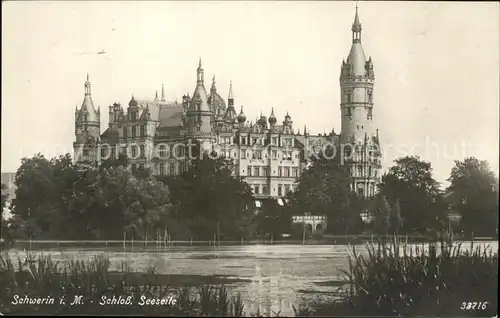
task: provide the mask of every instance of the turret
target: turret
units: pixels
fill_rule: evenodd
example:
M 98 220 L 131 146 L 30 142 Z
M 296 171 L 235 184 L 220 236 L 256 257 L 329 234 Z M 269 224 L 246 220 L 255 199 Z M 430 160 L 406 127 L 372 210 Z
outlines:
M 238 122 L 240 125 L 240 126 L 244 124 L 246 121 L 246 117 L 243 111 L 243 106 L 241 106 L 240 114 L 238 116 Z
M 269 118 L 268 120 L 271 127 L 272 128 L 274 127 L 277 121 L 276 117 L 274 113 L 274 107 L 273 107 Z
M 97 148 L 100 138 L 100 110 L 95 108 L 91 96 L 91 85 L 88 73 L 84 87 L 84 99 L 80 109 L 75 109 L 75 130 L 74 155 L 75 163 L 80 164 L 89 164 L 94 165 L 97 161 L 97 154 L 98 148 Z
M 189 106 L 186 111 L 186 120 L 188 132 L 192 134 L 208 134 L 212 132 L 212 119 L 213 113 L 209 106 L 207 93 L 204 86 L 203 75 L 203 69 L 201 63 L 201 57 L 197 71 L 197 84 L 192 98 L 190 99 Z

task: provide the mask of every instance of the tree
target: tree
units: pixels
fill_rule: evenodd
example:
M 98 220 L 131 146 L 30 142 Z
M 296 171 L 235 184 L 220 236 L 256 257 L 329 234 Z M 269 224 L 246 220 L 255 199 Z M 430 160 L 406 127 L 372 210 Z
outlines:
M 219 233 L 221 240 L 237 240 L 247 235 L 246 230 L 253 220 L 252 195 L 251 189 L 244 181 L 234 176 L 234 165 L 232 160 L 218 157 L 213 153 L 211 157 L 205 154 L 200 158 L 194 159 L 186 172 L 179 176 L 167 178 L 159 178 L 172 188 L 172 202 L 174 206 L 177 222 L 185 225 L 194 239 L 209 240 Z
M 7 205 L 8 195 L 7 191 L 7 187 L 6 185 L 2 183 L 1 186 L 1 208 L 0 221 L 3 221 L 3 217 L 4 209 L 5 209 Z
M 436 231 L 440 229 L 443 221 L 446 217 L 445 213 L 446 209 L 442 203 L 442 195 L 439 189 L 439 184 L 433 178 L 431 164 L 422 160 L 418 157 L 414 156 L 407 156 L 395 160 L 396 165 L 390 168 L 387 174 L 382 177 L 382 182 L 380 186 L 380 192 L 382 196 L 386 197 L 389 204 L 394 205 L 398 202 L 402 223 L 401 230 L 408 232 L 415 231 L 426 234 L 429 230 Z
M 375 199 L 374 204 L 372 208 L 372 214 L 375 219 L 372 225 L 375 233 L 380 234 L 388 234 L 391 226 L 391 208 L 385 196 L 378 194 Z
M 290 232 L 292 223 L 292 219 L 291 210 L 279 205 L 275 199 L 271 199 L 269 200 L 265 200 L 263 204 L 263 211 L 256 216 L 257 229 L 260 233 L 267 234 L 276 239 L 282 236 L 283 232 L 284 233 Z
M 326 215 L 328 218 L 328 231 L 345 234 L 354 229 L 349 225 L 352 225 L 354 219 L 360 219 L 359 214 L 353 213 L 350 209 L 350 203 L 352 196 L 350 188 L 350 175 L 347 167 L 341 164 L 339 156 L 334 156 L 334 152 L 338 150 L 333 147 L 325 147 L 324 151 L 320 152 L 316 157 L 314 154 L 311 158 L 311 164 L 302 174 L 298 180 L 298 186 L 296 191 L 292 194 L 291 203 L 295 212 L 301 215 L 308 212 L 314 215 Z
M 401 226 L 403 222 L 401 215 L 400 202 L 399 204 L 400 200 L 398 197 L 393 205 L 390 212 L 391 213 L 390 218 L 390 232 L 392 233 L 399 234 L 399 231 Z
M 68 198 L 72 196 L 72 185 L 76 177 L 71 158 L 69 154 L 48 160 L 42 154 L 38 154 L 31 158 L 22 158 L 20 167 L 16 173 L 15 179 L 16 189 L 16 195 L 12 202 L 12 214 L 18 216 L 23 220 L 35 224 L 39 227 L 40 231 L 33 231 L 33 233 L 48 233 L 56 230 L 61 223 L 60 205 L 68 201 Z
M 152 177 L 137 178 L 129 171 L 122 167 L 94 171 L 88 171 L 78 187 L 81 192 L 77 193 L 74 204 L 76 210 L 73 214 L 74 218 L 73 223 L 83 224 L 78 230 L 81 234 L 91 238 L 108 239 L 121 239 L 125 231 L 127 237 L 138 239 L 155 238 L 157 230 L 166 228 L 170 215 L 170 194 L 167 187 Z
M 491 170 L 487 161 L 483 161 L 473 157 L 469 157 L 461 161 L 456 161 L 449 178 L 450 185 L 446 191 L 458 200 L 452 204 L 462 216 L 461 223 L 463 229 L 469 233 L 488 235 L 495 235 L 498 224 L 498 179 Z

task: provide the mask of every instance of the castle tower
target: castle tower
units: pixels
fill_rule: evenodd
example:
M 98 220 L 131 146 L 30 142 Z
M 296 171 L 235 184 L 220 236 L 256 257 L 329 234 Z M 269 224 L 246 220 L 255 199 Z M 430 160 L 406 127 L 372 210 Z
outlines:
M 75 110 L 75 134 L 76 138 L 73 144 L 74 150 L 74 156 L 75 164 L 87 166 L 95 165 L 98 161 L 98 156 L 100 137 L 100 109 L 95 109 L 91 96 L 91 84 L 87 73 L 87 79 L 85 83 L 85 93 L 83 102 L 81 108 Z
M 204 84 L 204 70 L 203 70 L 200 57 L 197 73 L 197 84 L 194 92 L 187 109 L 186 114 L 187 135 L 192 139 L 198 141 L 202 149 L 200 150 L 205 151 L 210 149 L 215 138 L 212 129 L 212 125 L 213 113 L 209 106 L 207 93 Z
M 341 98 L 341 139 L 344 146 L 345 162 L 350 165 L 352 180 L 352 189 L 362 196 L 371 196 L 375 194 L 380 178 L 380 168 L 381 152 L 379 147 L 378 134 L 373 121 L 373 98 L 374 78 L 373 65 L 371 57 L 367 60 L 361 43 L 361 36 L 362 28 L 358 13 L 357 6 L 352 29 L 352 45 L 347 60 L 342 62 L 340 78 Z

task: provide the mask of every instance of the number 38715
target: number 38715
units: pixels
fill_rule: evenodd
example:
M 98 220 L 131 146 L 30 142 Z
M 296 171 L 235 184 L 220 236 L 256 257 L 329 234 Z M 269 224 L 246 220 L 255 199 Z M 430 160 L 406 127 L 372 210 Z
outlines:
M 487 308 L 488 304 L 488 302 L 462 302 L 460 309 L 463 310 L 484 310 Z

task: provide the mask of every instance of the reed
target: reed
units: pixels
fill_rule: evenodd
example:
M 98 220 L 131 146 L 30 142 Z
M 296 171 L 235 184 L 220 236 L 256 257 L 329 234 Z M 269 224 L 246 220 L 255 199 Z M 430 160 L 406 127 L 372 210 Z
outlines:
M 100 315 L 109 314 L 129 315 L 176 316 L 242 316 L 244 307 L 240 296 L 233 298 L 229 297 L 227 289 L 223 286 L 203 286 L 199 292 L 199 297 L 195 297 L 194 292 L 188 288 L 175 289 L 165 284 L 160 283 L 154 267 L 150 267 L 144 277 L 140 280 L 133 276 L 129 263 L 122 262 L 116 272 L 109 271 L 110 261 L 105 255 L 96 255 L 88 261 L 78 260 L 72 260 L 65 262 L 54 262 L 50 256 L 39 255 L 35 257 L 29 253 L 27 258 L 14 260 L 4 256 L 0 256 L 0 287 L 0 311 L 4 314 L 96 314 Z M 54 305 L 11 305 L 14 295 L 28 295 L 28 297 L 53 297 L 57 300 Z M 142 295 L 151 298 L 163 298 L 171 296 L 177 300 L 176 304 L 171 306 L 142 306 L 137 305 Z M 132 297 L 132 305 L 99 306 L 102 296 L 113 297 Z M 83 295 L 81 306 L 70 306 L 75 296 Z M 65 304 L 60 304 L 59 299 L 65 299 Z
M 413 248 L 402 242 L 398 236 L 367 243 L 363 251 L 358 251 L 354 246 L 350 247 L 349 266 L 348 270 L 340 270 L 344 274 L 347 287 L 340 288 L 341 300 L 332 304 L 311 304 L 307 310 L 299 310 L 300 316 L 311 315 L 310 309 L 314 308 L 313 315 L 358 316 L 461 316 L 494 316 L 497 312 L 498 251 L 494 252 L 489 248 L 471 245 L 469 249 L 463 250 L 461 244 L 451 246 L 443 240 L 431 242 Z M 475 309 L 462 309 L 470 301 Z

